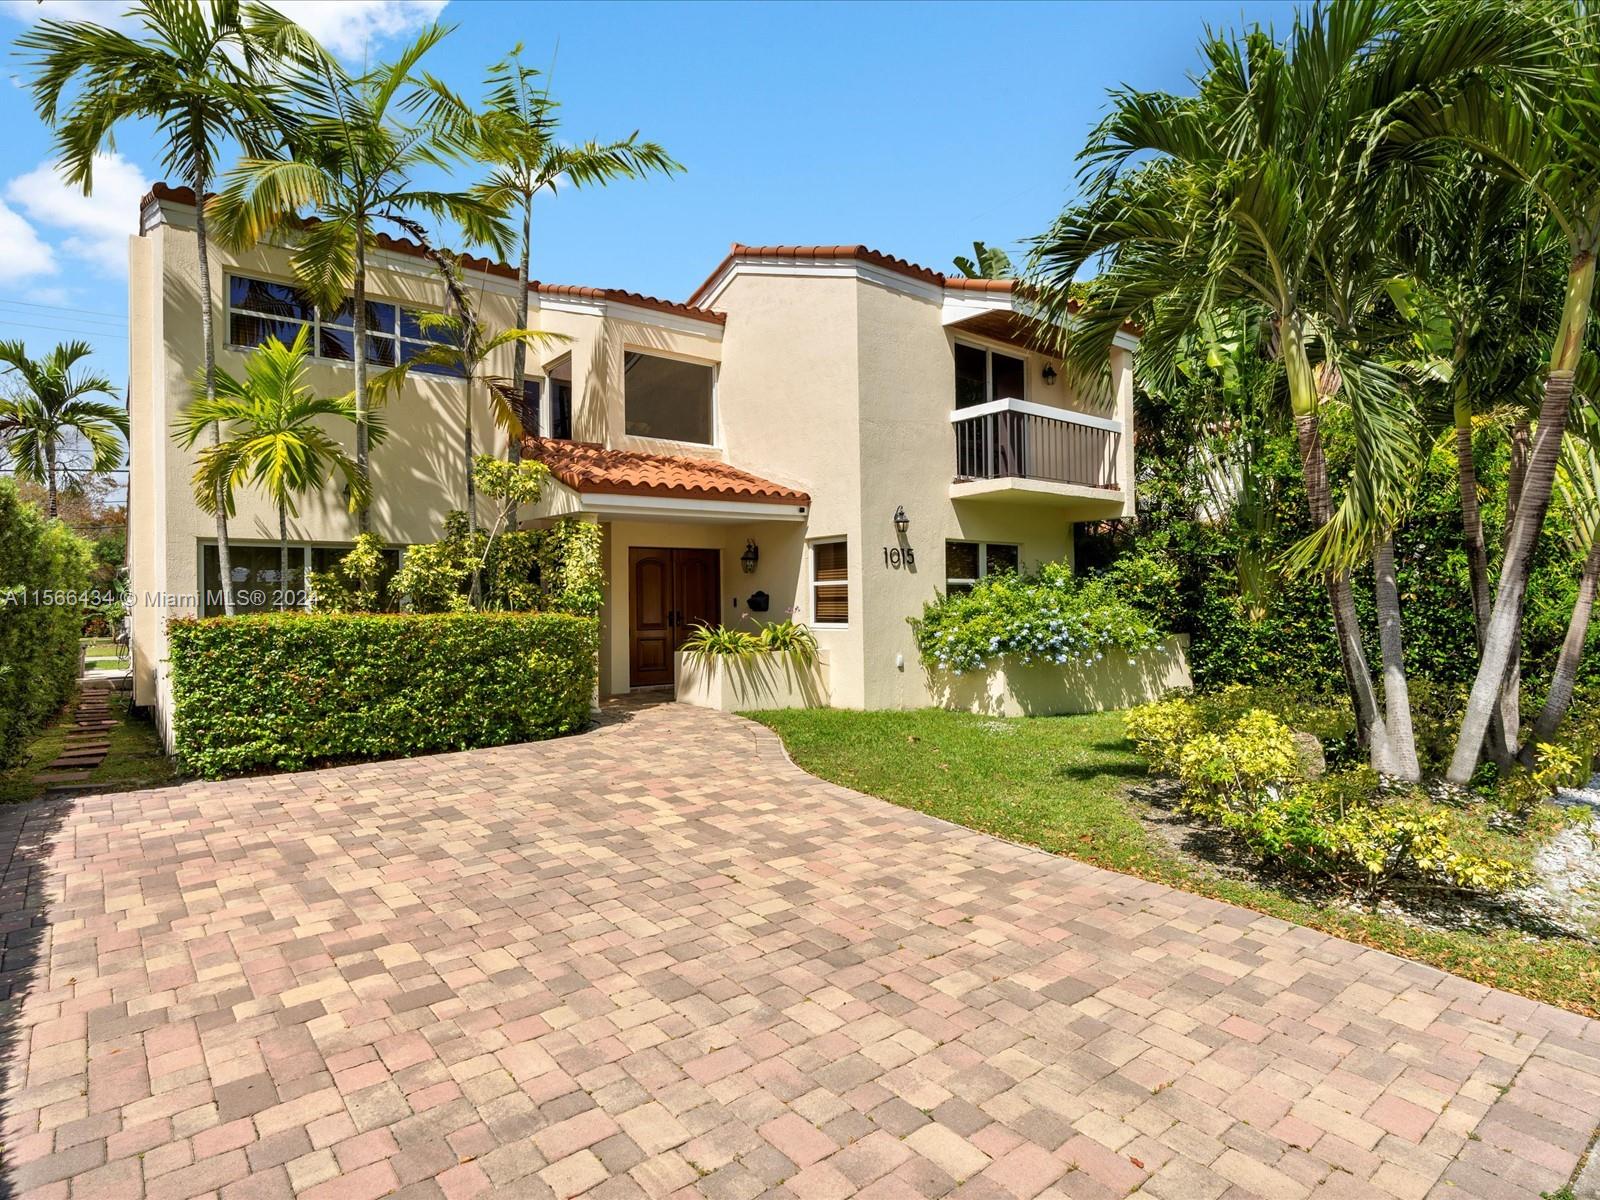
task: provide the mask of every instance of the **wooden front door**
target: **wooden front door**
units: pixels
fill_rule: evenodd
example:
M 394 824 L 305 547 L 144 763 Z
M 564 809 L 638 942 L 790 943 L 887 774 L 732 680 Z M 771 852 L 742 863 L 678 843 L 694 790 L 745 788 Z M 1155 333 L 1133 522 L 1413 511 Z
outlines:
M 634 548 L 630 548 L 630 687 L 670 685 L 674 677 L 674 654 L 697 624 L 715 625 L 720 615 L 720 552 L 714 549 Z

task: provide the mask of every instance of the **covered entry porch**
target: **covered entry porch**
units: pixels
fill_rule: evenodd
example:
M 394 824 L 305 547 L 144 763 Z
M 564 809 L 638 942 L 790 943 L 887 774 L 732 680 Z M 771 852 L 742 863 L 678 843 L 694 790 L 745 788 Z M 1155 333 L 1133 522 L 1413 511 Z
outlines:
M 802 588 L 809 495 L 715 461 L 608 449 L 589 444 L 528 438 L 524 453 L 549 465 L 553 478 L 535 510 L 523 515 L 526 524 L 574 516 L 599 522 L 603 528 L 602 548 L 605 595 L 600 616 L 599 690 L 602 697 L 626 695 L 637 690 L 673 687 L 674 655 L 697 625 L 747 626 L 788 617 Z

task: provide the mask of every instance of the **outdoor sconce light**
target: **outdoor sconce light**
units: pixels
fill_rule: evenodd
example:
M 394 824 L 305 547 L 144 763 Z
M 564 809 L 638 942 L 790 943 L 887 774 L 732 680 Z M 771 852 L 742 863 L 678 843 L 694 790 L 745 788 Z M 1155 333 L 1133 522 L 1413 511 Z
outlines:
M 1043 368 L 1042 375 L 1044 383 L 1048 386 L 1053 386 L 1057 378 L 1057 373 L 1053 366 L 1047 363 Z
M 897 533 L 904 534 L 908 531 L 910 522 L 909 518 L 904 510 L 903 506 L 897 506 L 893 518 L 893 523 Z
M 743 573 L 750 574 L 755 571 L 759 558 L 759 550 L 753 539 L 747 539 L 747 546 L 740 557 Z

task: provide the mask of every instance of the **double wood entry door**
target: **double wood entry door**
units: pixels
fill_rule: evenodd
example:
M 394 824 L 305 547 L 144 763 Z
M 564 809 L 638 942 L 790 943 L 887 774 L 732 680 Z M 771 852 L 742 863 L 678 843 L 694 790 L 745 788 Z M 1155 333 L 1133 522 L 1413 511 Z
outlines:
M 697 624 L 715 625 L 720 617 L 720 551 L 713 549 L 646 548 L 632 547 L 629 551 L 630 593 L 630 687 L 669 685 L 674 682 L 674 655 Z

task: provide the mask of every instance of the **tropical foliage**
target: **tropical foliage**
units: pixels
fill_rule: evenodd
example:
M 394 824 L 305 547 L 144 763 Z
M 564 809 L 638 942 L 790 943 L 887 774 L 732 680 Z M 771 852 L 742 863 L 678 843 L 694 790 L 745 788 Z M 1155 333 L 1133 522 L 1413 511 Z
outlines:
M 1140 563 L 1181 581 L 1200 676 L 1239 678 L 1282 656 L 1283 676 L 1347 693 L 1356 739 L 1379 774 L 1412 782 L 1438 770 L 1455 786 L 1471 783 L 1483 748 L 1502 772 L 1533 760 L 1575 694 L 1594 589 L 1563 582 L 1586 573 L 1559 536 L 1585 502 L 1571 485 L 1551 509 L 1570 413 L 1592 409 L 1594 392 L 1580 386 L 1600 219 L 1600 177 L 1592 105 L 1571 98 L 1574 81 L 1600 78 L 1596 21 L 1584 4 L 1424 5 L 1361 0 L 1300 11 L 1285 38 L 1260 27 L 1207 33 L 1200 48 L 1206 66 L 1189 94 L 1119 91 L 1081 156 L 1083 193 L 1034 244 L 1031 262 L 1044 308 L 1076 323 L 1064 350 L 1077 372 L 1101 369 L 1111 338 L 1129 322 L 1142 327 L 1143 421 L 1173 459 L 1140 449 L 1155 486 L 1140 488 L 1140 520 L 1118 535 Z M 1534 730 L 1521 720 L 1522 691 L 1548 698 Z
M 36 507 L 21 500 L 13 481 L 0 477 L 0 769 L 11 766 L 21 754 L 28 737 L 71 696 L 78 676 L 81 605 L 90 585 L 90 546 L 59 521 L 47 520 Z
M 911 621 L 922 662 L 930 668 L 959 674 L 979 670 L 1007 655 L 1025 663 L 1042 662 L 1086 668 L 1112 654 L 1127 657 L 1158 644 L 1161 634 L 1132 603 L 1122 596 L 1110 580 L 1077 577 L 1066 563 L 1051 563 L 1031 575 L 995 574 L 977 582 L 968 592 L 950 592 L 926 604 L 921 617 Z
M 62 483 L 77 487 L 95 473 L 108 472 L 122 466 L 129 421 L 124 407 L 95 396 L 117 397 L 109 378 L 79 366 L 93 351 L 81 340 L 56 345 L 43 359 L 33 359 L 20 341 L 0 341 L 0 386 L 11 386 L 10 395 L 0 395 L 0 446 L 7 451 L 17 477 L 46 487 L 48 516 L 57 517 Z M 80 442 L 87 450 L 87 463 L 68 460 Z

